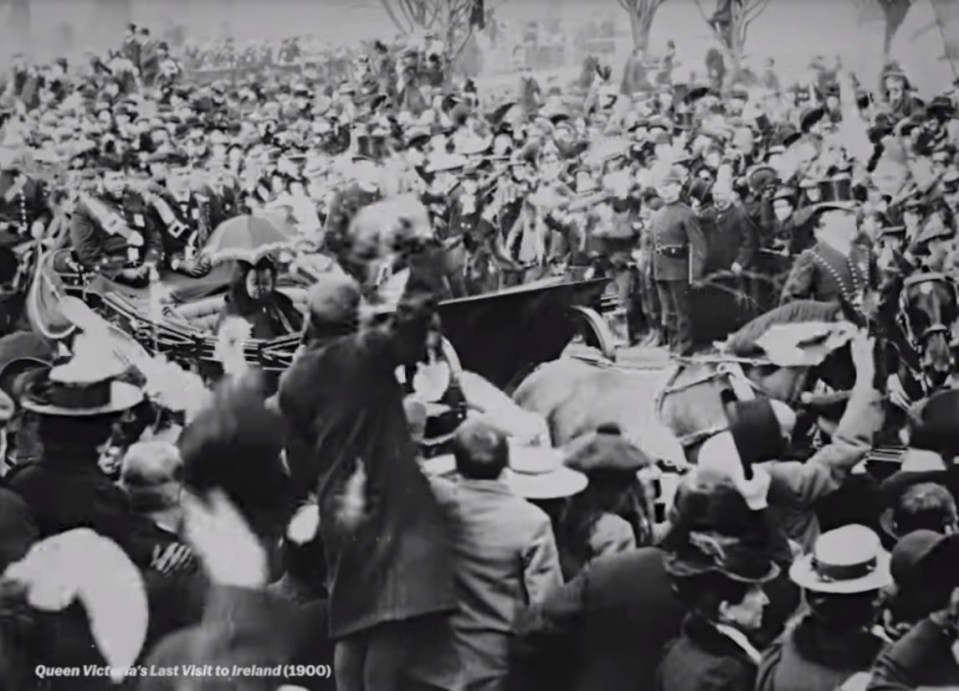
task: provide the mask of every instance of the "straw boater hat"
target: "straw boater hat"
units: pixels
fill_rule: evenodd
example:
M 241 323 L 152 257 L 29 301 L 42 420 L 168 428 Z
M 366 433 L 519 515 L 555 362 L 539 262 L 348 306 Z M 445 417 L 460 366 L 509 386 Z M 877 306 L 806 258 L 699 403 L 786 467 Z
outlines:
M 870 592 L 882 589 L 890 585 L 892 581 L 890 570 L 890 555 L 882 549 L 879 537 L 869 528 L 859 525 L 848 525 L 823 534 L 817 539 L 813 552 L 795 561 L 790 570 L 790 578 L 796 585 L 808 591 L 826 594 L 844 595 Z

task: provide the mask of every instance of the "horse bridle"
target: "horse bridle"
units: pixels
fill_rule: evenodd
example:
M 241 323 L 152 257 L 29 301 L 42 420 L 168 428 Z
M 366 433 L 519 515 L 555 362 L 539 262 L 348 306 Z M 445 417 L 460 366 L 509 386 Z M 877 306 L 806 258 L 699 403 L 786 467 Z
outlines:
M 934 335 L 940 333 L 951 334 L 952 330 L 951 326 L 943 324 L 941 320 L 932 324 L 917 336 L 914 332 L 912 322 L 909 316 L 909 305 L 908 294 L 911 287 L 925 283 L 940 283 L 950 288 L 954 298 L 954 304 L 959 310 L 959 287 L 946 275 L 939 273 L 921 273 L 905 279 L 900 295 L 898 315 L 899 320 L 910 346 L 920 353 L 924 343 Z

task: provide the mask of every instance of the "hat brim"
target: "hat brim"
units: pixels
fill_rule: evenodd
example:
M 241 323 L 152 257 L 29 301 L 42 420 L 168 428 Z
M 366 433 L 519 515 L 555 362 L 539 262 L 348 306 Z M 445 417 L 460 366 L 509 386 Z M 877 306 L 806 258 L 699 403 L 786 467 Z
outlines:
M 840 211 L 850 213 L 855 213 L 859 210 L 860 206 L 859 202 L 849 201 L 828 201 L 826 202 L 820 202 L 814 205 L 814 213 L 822 213 L 828 211 Z
M 144 401 L 145 392 L 140 388 L 129 383 L 116 381 L 111 383 L 111 395 L 109 403 L 101 406 L 81 409 L 69 408 L 43 403 L 31 397 L 28 393 L 24 395 L 21 401 L 21 405 L 24 409 L 41 415 L 61 417 L 89 417 L 123 412 L 132 408 Z
M 825 580 L 817 574 L 813 565 L 813 555 L 809 554 L 794 562 L 789 573 L 791 581 L 805 590 L 826 594 L 855 594 L 881 590 L 889 586 L 893 582 L 890 570 L 890 554 L 882 552 L 877 555 L 875 568 L 867 575 L 860 578 L 839 581 L 833 580 Z
M 529 474 L 517 472 L 510 468 L 505 469 L 503 478 L 514 493 L 526 499 L 541 500 L 557 499 L 573 496 L 583 491 L 588 486 L 588 481 L 585 475 L 565 467 L 559 466 L 547 473 Z

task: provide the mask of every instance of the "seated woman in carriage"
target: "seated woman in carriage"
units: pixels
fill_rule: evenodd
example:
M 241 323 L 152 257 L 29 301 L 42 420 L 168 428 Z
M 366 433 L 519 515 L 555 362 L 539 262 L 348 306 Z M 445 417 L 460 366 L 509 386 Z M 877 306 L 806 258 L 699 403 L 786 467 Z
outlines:
M 230 285 L 221 311 L 218 327 L 230 318 L 242 319 L 250 325 L 250 338 L 268 340 L 300 332 L 303 326 L 303 316 L 290 297 L 277 290 L 277 264 L 271 257 L 264 257 L 254 263 L 239 261 L 233 281 Z

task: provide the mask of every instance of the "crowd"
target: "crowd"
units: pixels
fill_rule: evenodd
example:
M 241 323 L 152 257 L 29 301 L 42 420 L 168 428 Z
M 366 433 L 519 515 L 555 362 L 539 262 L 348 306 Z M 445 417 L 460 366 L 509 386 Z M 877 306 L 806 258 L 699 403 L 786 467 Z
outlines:
M 59 279 L 93 292 L 136 292 L 171 283 L 180 297 L 226 294 L 214 322 L 228 338 L 297 338 L 294 364 L 277 379 L 224 356 L 223 379 L 177 406 L 157 394 L 156 381 L 191 377 L 135 358 L 76 299 L 64 298 L 60 309 L 79 327 L 56 339 L 11 323 L 0 343 L 0 415 L 5 462 L 0 499 L 0 687 L 12 689 L 370 689 L 656 689 L 660 691 L 894 689 L 959 686 L 959 525 L 954 464 L 959 396 L 940 390 L 910 412 L 902 465 L 884 478 L 866 461 L 887 415 L 872 334 L 864 329 L 850 343 L 854 382 L 837 425 L 823 425 L 812 457 L 793 461 L 798 412 L 766 397 L 726 402 L 727 429 L 708 438 L 674 489 L 642 445 L 610 423 L 557 449 L 542 438 L 546 425 L 467 372 L 458 383 L 466 418 L 447 434 L 449 454 L 426 459 L 423 443 L 448 392 L 422 400 L 441 350 L 437 300 L 478 294 L 548 275 L 608 275 L 626 314 L 629 336 L 688 356 L 696 347 L 690 295 L 719 275 L 759 313 L 796 301 L 837 302 L 863 315 L 873 291 L 931 272 L 953 278 L 959 172 L 956 92 L 920 100 L 897 65 L 888 66 L 875 90 L 821 57 L 797 83 L 783 88 L 770 60 L 765 75 L 730 75 L 712 53 L 699 80 L 679 80 L 671 53 L 651 67 L 637 51 L 615 81 L 610 66 L 592 60 L 579 83 L 541 83 L 527 70 L 513 99 L 489 105 L 475 82 L 457 78 L 442 43 L 430 35 L 399 46 L 378 42 L 350 63 L 234 82 L 191 83 L 165 45 L 133 26 L 119 49 L 86 65 L 13 63 L 0 99 L 0 279 L 9 311 L 20 288 L 26 248 L 40 246 Z M 224 226 L 236 237 L 268 236 L 282 225 L 296 234 L 285 250 L 220 253 Z M 303 309 L 278 289 L 304 266 L 311 268 Z M 363 223 L 372 208 L 387 209 L 389 223 Z M 927 338 L 949 326 L 918 324 Z

